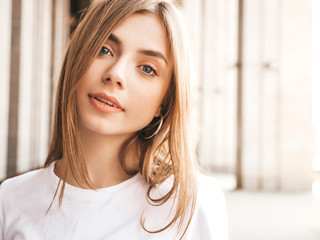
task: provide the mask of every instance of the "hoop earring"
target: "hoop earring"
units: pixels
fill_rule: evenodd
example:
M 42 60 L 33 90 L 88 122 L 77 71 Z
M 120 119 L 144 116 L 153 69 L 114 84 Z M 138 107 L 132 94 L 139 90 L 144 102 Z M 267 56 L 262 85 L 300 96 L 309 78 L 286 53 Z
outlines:
M 160 130 L 162 126 L 163 122 L 163 118 L 164 119 L 162 115 L 163 114 L 160 114 L 161 120 L 160 118 L 160 122 L 157 129 L 156 130 L 151 136 L 147 137 L 145 137 L 141 135 L 142 138 L 146 140 L 150 139 L 156 135 Z

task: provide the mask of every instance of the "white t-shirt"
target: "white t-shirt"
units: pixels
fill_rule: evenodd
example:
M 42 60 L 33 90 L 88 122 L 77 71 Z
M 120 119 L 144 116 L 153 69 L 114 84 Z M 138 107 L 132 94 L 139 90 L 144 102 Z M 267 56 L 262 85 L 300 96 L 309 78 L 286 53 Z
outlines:
M 106 188 L 95 190 L 82 189 L 66 184 L 62 205 L 59 209 L 58 196 L 57 196 L 49 212 L 46 213 L 55 193 L 59 179 L 53 172 L 54 163 L 47 168 L 36 170 L 5 181 L 0 185 L 0 240 L 106 240 L 161 240 L 180 239 L 177 235 L 177 225 L 159 233 L 148 233 L 142 227 L 140 221 L 142 214 L 145 218 L 145 225 L 148 230 L 157 230 L 170 221 L 170 211 L 174 200 L 171 199 L 161 206 L 151 206 L 148 202 L 146 196 L 148 186 L 140 174 L 136 175 L 120 184 Z M 197 204 L 192 221 L 183 240 L 226 240 L 228 237 L 227 216 L 224 196 L 217 184 L 212 178 L 198 174 L 199 187 Z M 153 192 L 152 196 L 156 197 L 170 189 L 170 184 L 167 180 Z

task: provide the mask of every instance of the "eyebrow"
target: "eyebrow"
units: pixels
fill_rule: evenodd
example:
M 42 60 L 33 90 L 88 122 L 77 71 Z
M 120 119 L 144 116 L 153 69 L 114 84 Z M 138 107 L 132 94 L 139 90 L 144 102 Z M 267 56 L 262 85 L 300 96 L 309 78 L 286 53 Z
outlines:
M 122 43 L 120 39 L 116 36 L 114 34 L 110 34 L 109 38 L 107 39 L 117 44 L 121 45 Z
M 167 64 L 167 59 L 165 57 L 161 52 L 153 50 L 141 49 L 140 50 L 139 48 L 138 53 L 145 55 L 159 58 L 163 60 L 166 64 L 167 66 L 168 62 Z
M 165 62 L 166 66 L 168 63 L 166 58 L 161 52 L 153 50 L 143 49 L 138 49 L 138 53 L 149 56 L 156 57 L 161 59 Z M 113 34 L 110 34 L 109 38 L 107 39 L 121 46 L 122 42 L 118 37 Z

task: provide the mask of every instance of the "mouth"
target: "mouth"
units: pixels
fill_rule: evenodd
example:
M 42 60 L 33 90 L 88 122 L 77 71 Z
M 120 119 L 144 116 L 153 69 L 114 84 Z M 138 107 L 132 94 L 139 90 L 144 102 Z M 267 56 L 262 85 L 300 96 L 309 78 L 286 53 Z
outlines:
M 96 100 L 108 106 L 119 109 L 122 111 L 124 111 L 124 110 L 117 99 L 115 97 L 109 96 L 106 94 L 102 92 L 98 93 L 88 94 L 88 97 Z

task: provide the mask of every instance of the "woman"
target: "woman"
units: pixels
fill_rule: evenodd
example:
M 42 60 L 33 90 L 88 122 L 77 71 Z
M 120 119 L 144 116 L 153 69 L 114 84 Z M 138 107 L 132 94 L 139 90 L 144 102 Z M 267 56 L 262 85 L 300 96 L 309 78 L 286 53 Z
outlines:
M 188 119 L 189 109 L 189 75 L 188 54 L 179 14 L 175 5 L 168 0 L 104 0 L 93 2 L 70 39 L 59 79 L 57 90 L 53 136 L 45 167 L 6 181 L 2 184 L 0 192 L 0 239 L 176 239 L 227 239 L 226 216 L 223 195 L 214 182 L 196 174 L 196 165 L 190 140 Z

